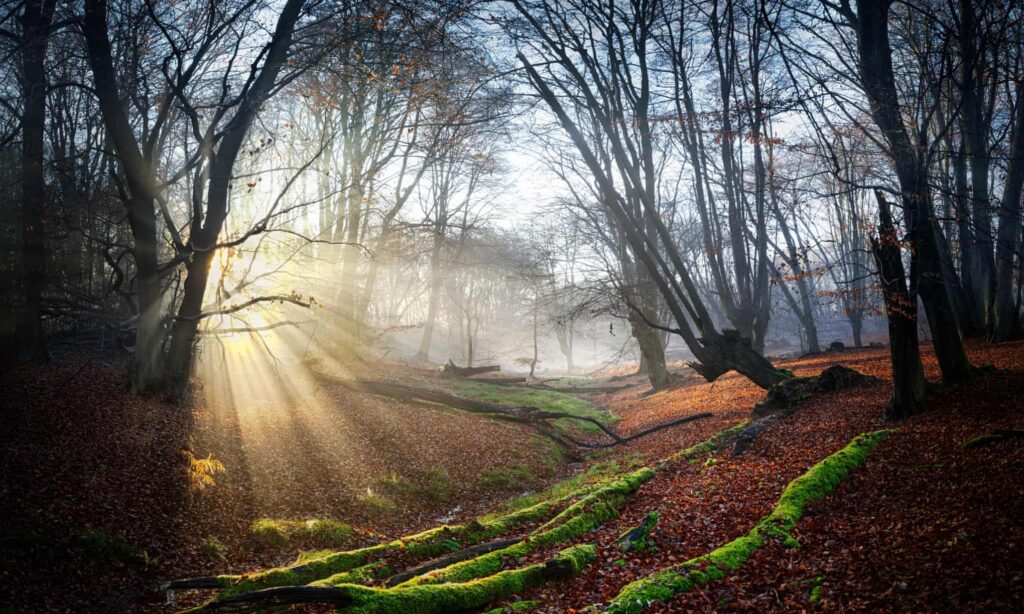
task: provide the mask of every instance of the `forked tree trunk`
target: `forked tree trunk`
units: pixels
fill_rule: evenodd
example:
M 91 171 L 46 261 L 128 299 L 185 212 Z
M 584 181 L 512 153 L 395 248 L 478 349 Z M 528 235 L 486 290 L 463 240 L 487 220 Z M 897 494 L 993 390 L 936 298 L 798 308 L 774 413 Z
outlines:
M 885 415 L 892 419 L 905 418 L 923 411 L 926 407 L 925 395 L 926 385 L 920 358 L 917 331 L 917 309 L 916 300 L 908 290 L 899 243 L 892 220 L 889 206 L 880 193 L 875 193 L 878 199 L 880 217 L 879 238 L 872 238 L 872 249 L 878 268 L 887 314 L 893 377 L 893 395 Z
M 892 62 L 892 52 L 888 28 L 888 13 L 891 0 L 858 0 L 856 26 L 858 43 L 860 79 L 870 104 L 872 118 L 883 133 L 890 150 L 901 191 L 901 200 L 913 246 L 911 257 L 911 275 L 925 308 L 936 354 L 945 383 L 961 382 L 970 378 L 971 366 L 964 349 L 957 322 L 943 277 L 924 152 L 909 137 L 901 115 Z

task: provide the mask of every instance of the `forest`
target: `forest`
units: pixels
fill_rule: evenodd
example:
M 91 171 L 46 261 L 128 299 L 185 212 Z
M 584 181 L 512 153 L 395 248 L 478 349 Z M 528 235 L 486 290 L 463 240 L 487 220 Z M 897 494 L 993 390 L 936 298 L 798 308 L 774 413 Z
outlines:
M 1024 4 L 1002 0 L 0 0 L 0 613 L 68 612 L 619 613 L 658 612 L 1021 612 L 1024 603 Z

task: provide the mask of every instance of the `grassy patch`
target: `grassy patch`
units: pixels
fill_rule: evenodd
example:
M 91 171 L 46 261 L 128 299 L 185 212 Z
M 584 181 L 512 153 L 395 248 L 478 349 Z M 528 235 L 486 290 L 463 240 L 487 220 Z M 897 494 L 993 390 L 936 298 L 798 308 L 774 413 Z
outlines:
M 368 487 L 365 492 L 359 495 L 357 499 L 360 505 L 369 512 L 376 514 L 384 514 L 392 512 L 397 506 L 392 500 L 373 491 L 373 489 Z
M 149 557 L 128 542 L 119 538 L 109 536 L 101 531 L 88 531 L 75 536 L 74 545 L 87 555 L 100 562 L 108 564 L 117 563 L 149 565 Z
M 506 512 L 526 508 L 541 502 L 561 498 L 578 491 L 585 491 L 588 487 L 595 486 L 611 478 L 617 477 L 644 466 L 644 459 L 638 455 L 629 455 L 621 458 L 596 463 L 583 472 L 564 479 L 539 492 L 522 495 L 509 501 L 502 506 L 502 510 Z
M 314 541 L 325 546 L 336 546 L 343 545 L 351 541 L 354 531 L 353 527 L 346 523 L 332 519 L 316 518 L 305 520 L 288 520 L 264 518 L 256 521 L 251 525 L 251 531 L 257 541 L 266 546 L 283 546 L 293 539 L 305 539 Z
M 614 424 L 614 418 L 609 413 L 596 408 L 585 400 L 570 394 L 509 386 L 504 386 L 472 381 L 456 383 L 455 394 L 466 397 L 512 407 L 535 407 L 543 410 L 566 413 L 577 416 L 592 418 L 605 425 Z M 600 429 L 594 425 L 584 422 L 564 419 L 554 422 L 559 428 L 576 430 L 587 433 L 599 433 Z
M 212 559 L 219 560 L 225 560 L 226 558 L 224 554 L 226 548 L 223 543 L 215 537 L 210 536 L 205 539 L 200 546 L 200 551 L 206 556 Z
M 489 490 L 496 489 L 505 489 L 524 488 L 534 481 L 535 477 L 531 471 L 526 466 L 515 466 L 510 468 L 498 467 L 486 470 L 481 475 L 478 484 L 481 488 Z
M 435 468 L 427 472 L 418 484 L 394 473 L 376 480 L 375 484 L 378 490 L 392 497 L 419 499 L 425 499 L 437 502 L 445 502 L 452 499 L 452 486 L 450 478 L 443 470 Z

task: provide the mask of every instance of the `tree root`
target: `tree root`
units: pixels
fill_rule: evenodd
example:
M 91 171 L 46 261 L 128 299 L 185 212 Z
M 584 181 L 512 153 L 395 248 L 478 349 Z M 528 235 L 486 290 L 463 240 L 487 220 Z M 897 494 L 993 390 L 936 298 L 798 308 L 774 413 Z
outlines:
M 452 527 L 439 527 L 408 537 L 354 551 L 332 553 L 290 566 L 247 575 L 229 575 L 177 580 L 163 584 L 162 589 L 191 588 L 220 588 L 220 594 L 210 603 L 242 603 L 235 597 L 259 593 L 271 600 L 288 599 L 294 600 L 309 599 L 323 600 L 335 594 L 322 590 L 308 591 L 283 589 L 343 587 L 351 592 L 354 572 L 370 579 L 371 560 L 378 560 L 387 554 L 399 551 L 417 556 L 435 556 L 445 551 L 455 536 L 471 543 L 477 543 L 527 522 L 549 517 L 563 502 L 579 496 L 577 500 L 525 537 L 488 543 L 470 558 L 454 557 L 450 562 L 441 557 L 422 566 L 423 570 L 392 583 L 394 588 L 440 583 L 461 582 L 498 574 L 508 558 L 517 559 L 543 547 L 560 543 L 579 536 L 617 516 L 628 496 L 653 476 L 653 470 L 644 469 L 595 487 L 587 487 L 560 498 L 549 500 L 489 522 L 478 522 Z M 263 593 L 270 588 L 283 588 L 277 593 Z
M 505 548 L 519 542 L 519 538 L 508 538 L 495 540 L 481 544 L 430 560 L 404 572 L 392 576 L 385 581 L 385 586 L 390 587 L 396 586 L 406 581 L 434 570 L 444 568 L 456 563 L 468 560 L 484 554 Z
M 614 480 L 595 490 L 567 508 L 514 545 L 410 579 L 399 586 L 411 586 L 449 582 L 464 582 L 499 572 L 507 559 L 518 559 L 544 547 L 555 545 L 580 536 L 614 518 L 629 496 L 654 475 L 654 471 L 648 467 Z
M 753 412 L 753 418 L 737 436 L 732 456 L 741 456 L 756 439 L 778 421 L 791 415 L 799 405 L 817 393 L 844 389 L 860 385 L 877 379 L 844 366 L 834 364 L 815 377 L 795 377 L 784 380 L 769 388 L 766 398 L 756 406 Z
M 380 381 L 360 380 L 343 380 L 323 377 L 357 392 L 362 392 L 396 399 L 407 402 L 417 401 L 435 403 L 494 418 L 529 425 L 540 433 L 564 446 L 570 444 L 585 448 L 602 448 L 625 444 L 664 429 L 709 417 L 711 413 L 694 414 L 661 424 L 628 436 L 620 435 L 601 422 L 589 416 L 581 416 L 564 412 L 550 411 L 534 407 L 509 407 L 493 403 L 471 399 L 439 391 Z M 550 422 L 564 419 L 585 422 L 595 426 L 611 439 L 611 443 L 594 443 L 580 440 L 556 431 Z
M 962 445 L 962 449 L 968 449 L 984 445 L 998 441 L 1001 441 L 1013 438 L 1024 437 L 1024 429 L 999 429 L 990 433 L 978 436 L 966 442 Z
M 464 525 L 443 526 L 388 542 L 354 550 L 332 552 L 285 567 L 276 568 L 253 574 L 241 575 L 226 575 L 180 579 L 161 584 L 161 590 L 192 589 L 221 589 L 222 596 L 284 585 L 303 585 L 357 569 L 395 552 L 403 552 L 418 558 L 436 557 L 450 551 L 452 542 L 462 545 L 472 545 L 495 537 L 525 524 L 553 516 L 564 503 L 587 489 L 582 489 L 567 496 L 542 502 L 492 520 L 471 522 Z
M 305 603 L 330 603 L 347 612 L 371 612 L 388 614 L 456 612 L 476 609 L 547 581 L 568 579 L 596 558 L 595 549 L 592 545 L 579 545 L 563 550 L 545 562 L 517 569 L 503 571 L 471 582 L 380 589 L 349 584 L 332 587 L 290 586 L 272 588 L 236 595 L 195 608 L 191 612 L 232 609 L 242 606 L 249 612 L 253 606 L 280 606 Z
M 843 479 L 864 462 L 872 449 L 886 438 L 891 430 L 882 430 L 860 435 L 852 440 L 846 447 L 822 460 L 788 485 L 770 514 L 761 519 L 749 533 L 705 555 L 690 560 L 681 565 L 662 570 L 628 585 L 600 611 L 613 614 L 638 613 L 657 603 L 664 603 L 675 596 L 724 577 L 744 563 L 770 539 L 781 539 L 785 545 L 796 545 L 796 541 L 789 533 L 802 516 L 807 505 L 830 494 Z

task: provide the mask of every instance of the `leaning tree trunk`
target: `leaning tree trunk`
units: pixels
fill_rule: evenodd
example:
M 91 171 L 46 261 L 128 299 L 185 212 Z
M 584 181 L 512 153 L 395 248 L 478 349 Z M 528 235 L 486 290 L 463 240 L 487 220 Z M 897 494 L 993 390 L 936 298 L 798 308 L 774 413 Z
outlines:
M 259 109 L 269 95 L 286 60 L 292 40 L 292 34 L 305 0 L 288 0 L 282 9 L 262 69 L 249 90 L 239 103 L 235 114 L 225 127 L 222 139 L 212 158 L 204 224 L 190 240 L 194 252 L 188 265 L 183 297 L 173 328 L 167 364 L 168 393 L 177 398 L 185 391 L 190 373 L 199 322 L 203 316 L 202 307 L 216 244 L 228 212 L 228 205 L 234 164 L 251 124 Z
M 893 376 L 893 395 L 885 416 L 894 419 L 906 418 L 926 409 L 925 393 L 926 387 L 919 351 L 917 332 L 917 308 L 915 299 L 908 290 L 899 241 L 892 220 L 889 206 L 880 193 L 876 193 L 879 204 L 880 222 L 878 239 L 872 238 L 871 243 L 881 282 L 887 315 Z

